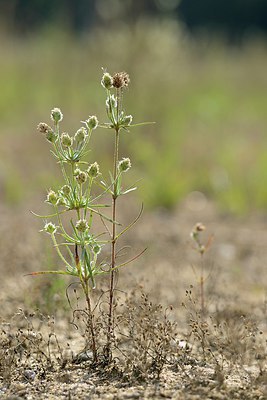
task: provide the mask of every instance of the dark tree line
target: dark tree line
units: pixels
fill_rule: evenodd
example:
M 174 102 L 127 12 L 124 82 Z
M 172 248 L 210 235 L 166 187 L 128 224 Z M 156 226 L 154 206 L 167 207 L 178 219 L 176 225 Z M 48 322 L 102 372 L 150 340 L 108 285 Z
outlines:
M 194 32 L 201 29 L 224 32 L 232 38 L 254 30 L 267 33 L 267 0 L 0 0 L 0 23 L 7 29 L 19 34 L 23 34 L 37 30 L 48 24 L 55 24 L 64 25 L 77 34 L 87 31 L 95 25 L 112 21 L 123 19 L 130 24 L 142 16 L 150 16 L 171 15 L 183 21 L 190 31 Z
M 213 31 L 224 31 L 231 37 L 237 37 L 247 33 L 255 32 L 259 32 L 267 34 L 267 0 L 182 0 L 180 4 L 179 11 L 180 18 L 183 20 L 192 31 L 202 28 Z

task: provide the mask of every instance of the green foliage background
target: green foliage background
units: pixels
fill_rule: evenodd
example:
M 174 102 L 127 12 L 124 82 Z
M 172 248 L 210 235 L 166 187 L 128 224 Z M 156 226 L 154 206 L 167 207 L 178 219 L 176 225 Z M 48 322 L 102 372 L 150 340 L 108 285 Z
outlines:
M 130 90 L 125 93 L 126 112 L 134 114 L 134 122 L 155 121 L 155 125 L 134 128 L 123 143 L 121 156 L 130 157 L 135 168 L 131 174 L 131 181 L 143 177 L 139 185 L 139 196 L 144 200 L 146 208 L 161 206 L 172 208 L 192 191 L 199 191 L 216 202 L 223 210 L 240 214 L 267 207 L 267 143 L 266 128 L 267 124 L 266 68 L 267 62 L 266 41 L 250 37 L 240 47 L 229 47 L 222 39 L 209 37 L 189 38 L 175 21 L 163 21 L 139 20 L 130 30 L 123 23 L 111 29 L 95 29 L 90 34 L 75 39 L 68 33 L 50 29 L 22 39 L 1 35 L 0 92 L 0 164 L 1 202 L 8 204 L 25 204 L 37 196 L 45 196 L 40 188 L 49 189 L 58 178 L 56 166 L 52 163 L 48 148 L 35 128 L 39 121 L 49 122 L 49 113 L 52 107 L 60 107 L 64 114 L 63 128 L 71 134 L 79 128 L 76 121 L 82 120 L 95 113 L 101 121 L 105 121 L 104 97 L 100 85 L 102 66 L 112 73 L 123 69 L 130 73 L 131 80 Z M 93 150 L 89 157 L 92 162 L 99 160 L 103 169 L 112 163 L 112 140 L 108 132 L 98 129 L 93 138 Z

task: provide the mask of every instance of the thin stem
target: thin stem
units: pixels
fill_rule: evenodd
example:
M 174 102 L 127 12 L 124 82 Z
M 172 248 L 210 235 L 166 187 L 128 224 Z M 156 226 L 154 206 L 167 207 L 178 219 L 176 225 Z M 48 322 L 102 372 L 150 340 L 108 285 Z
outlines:
M 97 351 L 95 333 L 94 320 L 94 316 L 92 310 L 91 303 L 89 295 L 88 282 L 88 280 L 84 278 L 84 277 L 81 270 L 80 261 L 78 251 L 78 246 L 76 243 L 75 248 L 75 253 L 76 267 L 79 273 L 79 276 L 82 287 L 85 295 L 88 311 L 88 320 L 92 338 L 92 349 L 94 362 L 97 362 Z
M 205 299 L 204 286 L 204 282 L 203 265 L 203 256 L 201 253 L 201 268 L 200 285 L 200 292 L 201 306 L 201 310 L 202 318 L 204 317 L 205 309 Z
M 116 211 L 117 189 L 117 174 L 118 174 L 117 170 L 119 150 L 119 130 L 118 126 L 115 130 L 115 144 L 114 151 L 113 174 L 113 184 L 112 207 L 112 220 L 111 245 L 111 255 L 110 278 L 109 305 L 108 321 L 107 340 L 107 346 L 106 348 L 108 360 L 111 356 L 111 339 L 113 335 L 113 323 L 112 316 L 113 318 L 114 295 L 114 280 L 116 261 L 116 222 L 115 224 L 116 218 Z
M 66 265 L 67 266 L 71 268 L 71 266 L 66 260 L 59 249 L 57 242 L 55 238 L 55 236 L 53 232 L 51 235 L 52 240 L 58 254 L 61 259 Z
M 93 181 L 93 178 L 89 177 L 88 182 L 86 193 L 86 205 L 84 209 L 84 219 L 86 218 L 87 210 L 91 194 L 91 190 Z
M 97 356 L 97 351 L 95 334 L 94 321 L 94 316 L 92 311 L 90 299 L 87 285 L 86 286 L 86 291 L 84 287 L 84 289 L 88 310 L 89 321 L 90 329 L 92 337 L 92 349 L 94 362 L 97 362 L 98 357 Z

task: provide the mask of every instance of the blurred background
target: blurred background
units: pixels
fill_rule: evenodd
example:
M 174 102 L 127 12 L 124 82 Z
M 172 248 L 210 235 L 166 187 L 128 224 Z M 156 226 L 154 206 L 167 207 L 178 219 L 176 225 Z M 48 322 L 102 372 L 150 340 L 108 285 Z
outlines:
M 39 121 L 49 122 L 50 108 L 60 107 L 64 114 L 63 129 L 73 134 L 79 127 L 80 121 L 95 113 L 101 121 L 105 121 L 105 94 L 100 85 L 103 67 L 111 73 L 123 70 L 129 72 L 131 79 L 130 89 L 125 94 L 125 106 L 128 113 L 133 114 L 135 122 L 153 121 L 157 124 L 132 129 L 130 134 L 123 137 L 121 156 L 130 156 L 135 167 L 131 173 L 131 181 L 141 178 L 139 195 L 147 208 L 163 207 L 171 210 L 187 197 L 197 203 L 208 199 L 215 203 L 217 207 L 225 212 L 243 215 L 256 210 L 264 211 L 267 206 L 267 130 L 267 0 L 261 0 L 139 0 L 9 0 L 0 0 L 0 35 L 1 39 L 0 76 L 0 197 L 2 206 L 31 208 L 34 201 L 43 201 L 46 191 L 61 179 L 57 167 L 49 152 L 49 145 L 35 129 Z M 99 129 L 93 137 L 92 161 L 98 160 L 103 169 L 109 166 L 112 158 L 112 137 Z

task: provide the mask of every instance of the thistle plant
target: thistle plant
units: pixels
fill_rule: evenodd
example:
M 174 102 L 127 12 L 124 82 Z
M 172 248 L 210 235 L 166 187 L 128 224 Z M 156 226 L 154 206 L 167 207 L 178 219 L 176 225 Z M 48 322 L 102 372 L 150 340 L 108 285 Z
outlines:
M 97 117 L 93 115 L 86 119 L 74 135 L 61 131 L 61 124 L 64 116 L 59 108 L 54 108 L 51 112 L 52 127 L 43 122 L 38 125 L 38 131 L 43 134 L 52 147 L 51 151 L 61 169 L 63 181 L 61 188 L 49 190 L 45 201 L 52 207 L 52 213 L 45 216 L 37 215 L 45 220 L 43 231 L 49 235 L 53 245 L 65 269 L 57 270 L 34 272 L 30 275 L 51 274 L 69 275 L 77 278 L 82 288 L 87 306 L 88 324 L 91 336 L 91 346 L 94 362 L 97 362 L 99 357 L 97 344 L 94 309 L 92 305 L 92 292 L 95 287 L 99 276 L 105 274 L 109 274 L 108 305 L 106 332 L 106 342 L 103 353 L 108 363 L 112 356 L 111 346 L 114 335 L 114 275 L 116 270 L 134 260 L 137 256 L 125 262 L 118 264 L 116 259 L 118 239 L 137 221 L 140 215 L 128 226 L 117 231 L 120 225 L 117 221 L 117 198 L 136 189 L 134 186 L 123 189 L 123 176 L 131 167 L 131 160 L 127 157 L 120 158 L 119 151 L 120 134 L 129 132 L 130 128 L 141 124 L 132 124 L 132 116 L 126 114 L 123 108 L 123 92 L 130 82 L 128 74 L 124 72 L 117 73 L 112 76 L 107 72 L 103 73 L 101 84 L 106 92 L 106 110 L 108 122 L 99 125 Z M 112 170 L 109 181 L 105 181 L 100 171 L 99 164 L 95 161 L 89 162 L 85 159 L 89 148 L 91 135 L 99 127 L 113 131 L 114 137 L 114 150 Z M 95 218 L 100 218 L 106 231 L 94 235 L 92 227 Z M 102 247 L 110 245 L 110 259 L 108 263 L 104 263 L 100 258 Z M 102 188 L 100 194 L 94 195 L 95 186 Z M 105 211 L 106 207 L 111 207 L 111 215 L 107 215 Z M 107 205 L 103 199 L 110 196 L 110 201 Z M 61 218 L 67 213 L 70 218 Z

